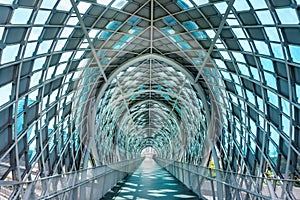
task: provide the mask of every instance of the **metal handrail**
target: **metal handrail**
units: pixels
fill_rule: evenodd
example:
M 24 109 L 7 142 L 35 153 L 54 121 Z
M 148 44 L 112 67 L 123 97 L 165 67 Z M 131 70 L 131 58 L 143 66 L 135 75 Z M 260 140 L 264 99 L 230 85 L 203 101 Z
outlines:
M 9 200 L 10 199 L 17 199 L 16 195 L 21 197 L 24 199 L 47 199 L 52 198 L 69 193 L 67 196 L 78 195 L 75 190 L 84 190 L 89 187 L 90 187 L 90 183 L 97 182 L 101 182 L 101 191 L 97 197 L 99 199 L 110 189 L 119 181 L 125 177 L 129 174 L 133 173 L 142 162 L 144 158 L 138 158 L 136 159 L 123 161 L 106 165 L 69 172 L 63 174 L 59 174 L 41 178 L 30 181 L 18 182 L 20 181 L 0 181 L 0 195 L 5 193 L 6 196 L 10 196 Z M 88 195 L 86 194 L 79 194 L 82 195 Z
M 156 162 L 168 171 L 174 176 L 195 192 L 197 194 L 202 197 L 201 192 L 201 188 L 203 185 L 204 179 L 211 182 L 211 190 L 215 190 L 213 184 L 217 183 L 221 184 L 226 187 L 230 187 L 232 190 L 236 190 L 238 193 L 243 192 L 247 194 L 252 195 L 259 198 L 266 199 L 278 199 L 275 193 L 277 192 L 281 193 L 286 191 L 282 187 L 282 183 L 285 182 L 290 183 L 288 184 L 300 183 L 300 180 L 288 179 L 284 179 L 265 177 L 261 177 L 222 170 L 199 166 L 187 163 L 182 163 L 177 161 L 161 159 L 162 158 L 154 158 Z M 250 190 L 250 188 L 257 186 L 253 184 L 248 185 L 244 182 L 238 183 L 237 179 L 251 180 L 250 177 L 256 181 L 261 181 L 265 184 L 265 188 L 264 193 L 258 189 Z M 235 179 L 235 181 L 228 182 L 217 178 L 211 174 L 215 171 L 219 171 L 223 178 Z M 295 194 L 286 194 L 287 199 L 295 199 Z M 277 184 L 275 183 L 280 183 L 281 188 L 277 191 L 272 184 Z M 215 196 L 215 191 L 211 191 L 212 194 L 209 196 Z M 194 188 L 190 184 L 194 184 L 198 186 Z M 241 194 L 231 194 L 241 196 Z M 298 192 L 298 189 L 296 193 L 300 192 L 300 187 Z M 196 179 L 197 183 L 193 183 Z M 218 190 L 217 193 L 222 192 Z M 248 177 L 249 179 L 244 179 Z

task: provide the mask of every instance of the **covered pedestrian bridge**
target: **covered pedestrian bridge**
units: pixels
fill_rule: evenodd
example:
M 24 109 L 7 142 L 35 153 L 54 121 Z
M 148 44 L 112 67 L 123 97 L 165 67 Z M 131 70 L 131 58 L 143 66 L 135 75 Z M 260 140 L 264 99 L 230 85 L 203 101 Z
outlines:
M 164 198 L 169 199 L 300 199 L 300 29 L 299 22 L 300 0 L 85 0 L 0 0 L 0 199 L 105 199 L 123 180 L 123 186 L 113 198 L 118 199 L 140 199 L 136 196 L 141 189 L 142 199 Z M 142 152 L 151 148 L 152 161 L 148 155 L 144 158 Z M 169 181 L 174 179 L 177 183 L 161 182 L 161 189 L 154 181 Z M 142 174 L 146 168 L 145 178 L 138 179 L 136 174 Z M 163 183 L 176 184 L 173 188 L 165 188 Z M 133 193 L 126 183 L 136 184 Z

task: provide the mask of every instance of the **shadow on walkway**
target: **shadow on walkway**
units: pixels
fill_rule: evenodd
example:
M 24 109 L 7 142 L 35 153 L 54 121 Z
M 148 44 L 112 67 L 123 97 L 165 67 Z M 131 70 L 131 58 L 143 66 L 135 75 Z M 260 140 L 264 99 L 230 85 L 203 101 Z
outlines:
M 145 159 L 139 168 L 130 176 L 125 180 L 120 182 L 109 192 L 105 195 L 104 200 L 112 199 L 117 200 L 126 200 L 130 199 L 137 200 L 166 199 L 166 200 L 185 199 L 193 200 L 195 199 L 199 199 L 196 194 L 191 191 L 168 172 L 159 166 L 153 159 L 149 158 L 145 158 Z

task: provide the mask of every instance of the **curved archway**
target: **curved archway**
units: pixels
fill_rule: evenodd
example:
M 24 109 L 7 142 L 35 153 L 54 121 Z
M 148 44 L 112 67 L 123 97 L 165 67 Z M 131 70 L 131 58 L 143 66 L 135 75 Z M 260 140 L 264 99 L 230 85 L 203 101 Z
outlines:
M 109 162 L 118 161 L 120 157 L 109 155 L 119 147 L 114 145 L 118 138 L 110 140 L 113 136 L 122 135 L 121 131 L 144 134 L 148 131 L 138 131 L 137 125 L 130 127 L 127 122 L 145 125 L 137 116 L 143 116 L 145 124 L 151 124 L 146 112 L 135 112 L 134 118 L 130 116 L 130 110 L 136 108 L 142 110 L 139 106 L 154 106 L 154 103 L 145 103 L 134 107 L 137 103 L 151 97 L 164 103 L 158 109 L 167 108 L 160 115 L 153 111 L 151 118 L 166 119 L 169 113 L 174 122 L 166 123 L 167 130 L 156 136 L 169 137 L 163 141 L 168 141 L 172 131 L 180 130 L 188 138 L 193 138 L 192 128 L 183 126 L 201 124 L 199 131 L 207 130 L 207 140 L 216 141 L 206 146 L 200 149 L 215 150 L 215 161 L 219 163 L 221 168 L 233 174 L 242 172 L 248 175 L 248 180 L 256 187 L 248 189 L 262 193 L 265 177 L 274 176 L 281 180 L 270 187 L 270 191 L 280 190 L 278 198 L 293 198 L 295 188 L 293 183 L 299 181 L 300 171 L 299 166 L 300 150 L 300 81 L 299 0 L 272 1 L 262 0 L 221 1 L 177 0 L 131 0 L 116 7 L 117 0 L 102 1 L 60 0 L 46 1 L 0 0 L 0 144 L 1 180 L 25 182 L 77 170 L 88 167 L 88 163 L 98 166 L 94 158 L 98 158 L 105 154 Z M 147 71 L 139 74 L 135 67 L 143 64 L 144 59 L 147 63 L 150 59 L 163 68 L 170 67 L 171 74 L 162 73 L 158 70 L 152 73 L 153 83 L 161 82 L 157 77 L 166 78 L 180 89 L 185 83 L 184 79 L 177 78 L 183 74 L 192 86 L 182 92 L 193 100 L 186 100 L 172 84 L 162 83 L 162 88 L 145 85 L 145 91 L 140 91 L 142 80 L 138 75 L 145 75 Z M 186 161 L 180 143 L 185 142 L 182 136 L 174 145 L 178 148 L 173 157 L 184 162 L 198 163 L 197 154 L 200 148 L 196 145 L 186 151 L 189 157 Z M 102 128 L 100 112 L 109 119 L 120 112 L 118 119 L 122 121 L 122 130 L 108 120 L 104 120 L 109 126 L 110 132 Z M 150 144 L 163 149 L 157 140 L 140 138 L 140 147 L 131 136 L 129 141 L 134 144 L 135 154 L 141 148 Z M 113 93 L 122 96 L 122 92 L 114 93 L 112 88 L 122 88 L 125 92 L 124 97 L 108 103 L 112 109 L 94 108 L 111 98 Z M 10 197 L 24 192 L 23 187 L 17 187 Z M 139 80 L 134 87 L 126 82 L 132 82 L 128 76 Z M 194 122 L 184 115 L 201 117 Z M 191 109 L 193 103 L 201 108 L 199 112 Z M 103 142 L 100 146 L 93 143 L 94 139 Z M 157 128 L 149 127 L 155 134 L 159 132 Z M 111 150 L 105 148 L 105 142 L 111 146 Z M 199 133 L 194 139 L 200 141 Z M 242 181 L 236 179 L 239 185 L 243 185 Z M 175 105 L 180 102 L 179 110 Z M 122 78 L 122 82 L 113 82 Z M 196 92 L 192 96 L 189 91 Z M 154 125 L 162 125 L 156 121 Z
M 98 105 L 97 116 L 95 122 L 96 128 L 91 128 L 94 134 L 98 134 L 96 141 L 109 141 L 117 152 L 111 153 L 117 155 L 118 159 L 131 158 L 133 152 L 139 152 L 134 147 L 141 149 L 151 144 L 156 146 L 157 151 L 165 151 L 170 153 L 174 159 L 187 159 L 183 156 L 189 154 L 187 148 L 199 148 L 198 156 L 201 160 L 202 144 L 206 150 L 210 148 L 206 137 L 211 139 L 215 137 L 216 131 L 207 132 L 210 122 L 210 118 L 211 112 L 205 99 L 204 93 L 200 85 L 193 83 L 194 78 L 182 67 L 177 63 L 167 58 L 153 54 L 148 54 L 132 59 L 121 66 L 108 78 L 108 82 L 101 88 L 99 95 L 94 105 Z M 109 124 L 118 124 L 118 127 L 109 128 L 110 132 L 105 133 L 103 128 L 98 124 L 106 124 L 104 118 L 108 118 Z M 123 149 L 130 149 L 130 153 L 126 154 Z M 181 87 L 176 89 L 174 86 L 179 85 L 181 81 Z M 187 113 L 195 117 L 187 118 Z M 215 116 L 214 112 L 218 112 L 215 107 L 212 114 Z M 173 86 L 174 81 L 178 82 Z M 167 123 L 163 126 L 164 121 Z M 190 145 L 197 145 L 193 147 Z M 137 73 L 134 72 L 138 69 Z

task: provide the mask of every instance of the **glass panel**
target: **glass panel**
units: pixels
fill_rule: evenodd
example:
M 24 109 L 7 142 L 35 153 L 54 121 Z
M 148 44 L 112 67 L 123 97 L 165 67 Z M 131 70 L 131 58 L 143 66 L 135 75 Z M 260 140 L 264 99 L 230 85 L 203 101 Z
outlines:
M 27 43 L 26 48 L 26 50 L 24 56 L 25 58 L 29 57 L 33 57 L 32 56 L 35 51 L 37 44 L 37 42 L 33 42 L 31 43 Z
M 76 17 L 70 17 L 67 22 L 66 24 L 69 25 L 76 25 L 78 22 L 78 18 Z
M 109 38 L 109 36 L 113 33 L 106 31 L 101 31 L 98 37 L 100 40 L 105 40 Z
M 164 27 L 166 28 L 162 28 L 161 30 L 164 34 L 169 35 L 175 34 L 175 30 L 169 27 Z
M 137 35 L 142 32 L 143 29 L 139 27 L 134 27 L 132 28 L 127 32 L 134 35 Z
M 275 78 L 274 74 L 268 73 L 269 72 L 264 72 L 264 75 L 266 83 L 269 87 L 274 88 L 276 91 L 277 89 L 276 76 Z
M 78 66 L 78 69 L 85 67 L 88 63 L 89 59 L 84 59 L 82 60 L 81 60 Z
M 57 76 L 63 74 L 63 73 L 66 68 L 67 64 L 66 63 L 64 64 L 60 64 L 56 69 L 55 76 Z
M 72 80 L 73 78 L 73 80 L 79 78 L 82 73 L 82 71 L 77 71 L 75 72 L 74 72 Z
M 72 4 L 71 4 L 70 0 L 60 0 L 59 3 L 56 8 L 57 10 L 61 10 L 68 11 L 72 8 Z
M 38 54 L 43 54 L 48 52 L 52 44 L 52 40 L 48 40 L 46 41 L 42 41 L 44 42 L 40 43 L 37 53 Z
M 66 84 L 63 86 L 62 93 L 60 94 L 64 95 L 66 93 L 68 86 L 68 84 Z
M 284 59 L 283 51 L 282 49 L 282 45 L 277 43 L 271 43 L 271 47 L 275 57 L 277 58 Z
M 106 26 L 106 29 L 115 31 L 115 30 L 119 29 L 118 28 L 121 24 L 121 22 L 117 21 L 113 21 L 109 22 Z
M 274 24 L 274 22 L 270 13 L 268 10 L 264 10 L 262 11 L 256 11 L 256 13 L 259 19 L 262 24 Z
M 273 128 L 274 127 L 270 125 L 270 135 L 271 139 L 275 142 L 276 145 L 279 145 L 279 141 L 280 137 L 279 139 L 279 133 Z
M 80 59 L 81 57 L 85 52 L 86 51 L 77 51 L 75 57 L 74 55 L 74 59 Z
M 269 48 L 267 44 L 265 42 L 261 41 L 254 41 L 256 48 L 259 54 L 270 55 Z
M 86 2 L 82 2 L 82 1 L 77 5 L 79 6 L 77 6 L 80 13 L 84 14 L 89 8 L 91 4 Z
M 244 58 L 243 54 L 235 52 L 232 52 L 233 55 L 236 60 L 236 61 L 244 63 L 246 63 L 245 59 Z
M 28 97 L 28 106 L 35 102 L 36 102 L 38 94 L 38 90 L 35 90 L 29 94 Z
M 245 33 L 244 33 L 242 28 L 232 28 L 232 29 L 235 34 L 237 38 L 246 38 L 246 37 Z
M 19 114 L 24 111 L 25 99 L 25 97 L 24 97 L 20 99 L 19 98 L 17 105 L 17 114 Z M 14 114 L 14 109 L 13 112 Z M 15 107 L 15 104 L 14 105 Z
M 125 35 L 120 39 L 120 41 L 125 42 L 126 42 L 126 43 L 131 41 L 133 38 L 133 36 Z
M 300 102 L 300 85 L 296 84 L 295 88 L 296 90 L 296 99 L 298 100 L 296 100 L 299 104 Z
M 195 38 L 199 40 L 206 39 L 208 39 L 208 37 L 205 31 L 200 31 L 196 32 L 192 32 L 192 36 L 193 34 Z
M 286 100 L 283 98 L 281 98 L 282 110 L 285 114 L 290 115 L 290 103 Z
M 268 154 L 271 159 L 271 160 L 275 165 L 277 162 L 278 154 L 278 150 L 276 146 L 275 146 L 271 140 L 269 140 L 269 143 Z
M 116 42 L 118 43 L 114 44 L 112 48 L 116 50 L 118 50 L 122 49 L 125 45 L 127 43 L 121 42 Z
M 192 58 L 193 61 L 195 65 L 201 65 L 202 63 L 202 61 L 200 59 L 196 58 Z
M 40 10 L 37 15 L 35 19 L 35 22 L 33 23 L 38 24 L 45 24 L 50 14 L 50 11 L 44 11 Z
M 227 51 L 221 51 L 218 53 L 222 53 L 221 54 L 224 59 L 231 60 L 231 59 Z
M 236 10 L 239 11 L 249 10 L 250 8 L 247 2 L 245 1 L 247 0 L 235 0 L 234 5 L 233 5 Z
M 252 92 L 248 90 L 246 90 L 247 97 L 249 102 L 253 104 L 254 105 L 256 105 L 255 101 L 255 97 L 253 93 L 254 92 Z
M 3 35 L 4 29 L 4 27 L 0 27 L 0 40 L 1 40 Z
M 31 76 L 30 84 L 30 88 L 34 87 L 34 86 L 38 85 L 41 78 L 42 72 L 40 71 L 35 73 Z
M 60 38 L 68 38 L 71 34 L 74 29 L 74 28 L 69 27 L 65 27 L 61 33 Z
M 177 4 L 183 9 L 185 10 L 190 8 L 194 6 L 193 5 L 189 0 L 177 0 Z
M 73 52 L 66 52 L 62 54 L 59 62 L 61 63 L 67 61 L 71 58 Z
M 264 107 L 264 102 L 258 95 L 257 97 L 257 101 L 258 107 L 260 111 L 264 112 L 264 108 L 263 105 Z
M 128 1 L 126 0 L 115 0 L 113 4 L 110 6 L 118 9 L 121 9 L 125 6 Z
M 268 100 L 269 102 L 277 107 L 278 107 L 278 96 L 274 93 L 268 90 L 267 92 L 268 98 Z
M 238 63 L 238 67 L 241 74 L 248 76 L 250 76 L 249 69 L 246 65 Z
M 227 67 L 223 61 L 218 59 L 214 59 L 214 60 L 216 64 L 219 68 L 227 69 Z
M 272 60 L 264 58 L 261 57 L 260 59 L 263 69 L 269 71 L 274 72 L 274 68 Z
M 42 58 L 38 58 L 34 60 L 34 63 L 32 71 L 35 71 L 42 68 L 46 60 L 46 57 L 40 57 Z
M 21 133 L 23 129 L 24 119 L 24 114 L 20 114 L 22 115 L 18 116 L 17 121 L 17 134 Z
M 91 38 L 95 38 L 96 36 L 97 34 L 98 36 L 99 30 L 93 29 L 89 32 L 89 37 Z
M 233 18 L 234 16 L 235 15 L 230 15 L 232 16 L 228 16 L 230 17 L 226 20 L 229 25 L 231 26 L 235 26 L 239 25 L 239 21 L 238 23 L 237 19 Z
M 50 134 L 54 129 L 54 119 L 56 118 L 52 118 L 49 123 L 48 126 L 48 130 Z
M 209 3 L 209 0 L 193 0 L 196 5 L 198 6 Z
M 6 85 L 0 87 L 0 106 L 1 106 L 6 103 L 10 100 L 11 91 L 12 87 L 12 83 L 10 83 Z
M 97 0 L 97 3 L 107 6 L 112 0 Z
M 29 41 L 34 40 L 38 40 L 39 37 L 43 29 L 42 27 L 33 27 L 31 30 L 29 38 Z
M 28 141 L 32 140 L 35 136 L 35 129 L 36 125 L 35 125 L 27 131 L 27 141 Z
M 233 80 L 235 83 L 240 84 L 239 78 L 236 74 L 232 73 L 231 73 Z
M 250 137 L 250 147 L 253 153 L 254 152 L 255 152 L 256 147 L 255 142 L 254 142 L 252 137 Z
M 33 161 L 32 160 L 36 154 L 36 140 L 33 140 L 31 144 L 29 145 L 28 156 L 29 161 Z
M 264 27 L 265 30 L 270 41 L 278 41 L 278 42 L 280 41 L 278 33 L 276 28 L 274 27 Z
M 58 40 L 55 47 L 54 51 L 61 51 L 64 47 L 67 41 L 67 39 L 62 39 L 64 40 Z
M 54 136 L 52 135 L 49 140 L 49 151 L 52 152 L 53 151 L 54 143 Z
M 184 50 L 192 49 L 192 48 L 188 43 L 184 42 L 179 42 L 178 44 L 180 47 L 181 48 Z
M 137 24 L 140 20 L 140 18 L 135 16 L 132 16 L 132 18 L 131 16 L 127 22 L 128 24 L 133 26 Z
M 223 2 L 221 3 L 219 3 L 215 4 L 216 7 L 222 15 L 223 14 L 225 13 L 228 6 L 227 3 Z
M 28 22 L 31 15 L 32 11 L 31 9 L 19 8 L 15 10 L 14 9 L 13 17 L 12 15 L 11 22 L 13 24 L 27 24 L 27 22 Z
M 236 97 L 237 96 L 235 96 L 232 94 L 230 94 L 230 96 L 233 102 L 238 105 L 238 101 Z
M 295 62 L 300 63 L 300 53 L 299 55 L 300 50 L 300 46 L 290 45 L 289 44 L 289 49 L 291 54 L 292 60 Z
M 46 80 L 50 79 L 52 76 L 55 69 L 55 67 L 53 66 L 51 67 L 49 67 L 47 71 L 47 75 Z
M 5 4 L 12 4 L 14 0 L 0 0 L 0 3 Z
M 250 1 L 249 1 L 252 5 L 254 9 L 260 9 L 267 8 L 267 6 L 265 2 L 265 0 L 252 0 Z
M 67 97 L 66 103 L 67 101 L 67 103 L 71 101 L 73 97 L 73 94 L 69 94 Z
M 289 130 L 290 127 L 290 119 L 288 118 L 284 115 L 282 115 L 282 130 L 289 138 L 290 133 L 289 135 L 290 129 Z
M 205 31 L 206 33 L 210 38 L 214 38 L 215 36 L 215 32 L 212 30 L 207 30 Z
M 182 37 L 177 35 L 178 36 L 170 36 L 170 40 L 171 38 L 175 43 L 182 42 L 183 41 Z
M 221 73 L 225 79 L 231 80 L 231 77 L 229 73 L 224 71 L 221 71 Z
M 276 12 L 278 16 L 281 23 L 282 24 L 298 24 L 299 22 L 297 14 L 295 9 L 291 8 L 282 8 L 280 9 L 276 9 Z
M 183 22 L 183 26 L 188 30 L 190 31 L 195 30 L 197 30 L 199 27 L 198 26 L 195 22 L 191 21 L 185 21 L 187 22 Z
M 171 16 L 166 16 L 168 17 L 163 18 L 163 20 L 167 25 L 172 26 L 177 24 L 176 20 Z
M 42 110 L 45 110 L 46 108 L 48 96 L 45 96 L 43 99 L 42 106 Z M 43 120 L 43 124 L 44 124 L 45 120 L 44 118 Z M 42 125 L 42 126 L 43 126 L 44 125 Z
M 1 64 L 6 63 L 13 61 L 15 61 L 16 57 L 18 54 L 19 49 L 20 45 L 18 44 L 14 45 L 12 45 L 6 46 L 3 50 L 1 60 Z
M 249 44 L 248 40 L 239 40 L 240 43 L 244 51 L 247 51 L 252 52 L 251 48 Z
M 250 67 L 251 73 L 254 79 L 258 81 L 260 81 L 259 73 L 258 72 L 257 68 L 253 67 Z
M 52 9 L 56 3 L 58 1 L 54 0 L 50 0 L 52 1 L 47 0 L 43 0 L 42 5 L 41 3 L 41 8 L 43 8 Z

